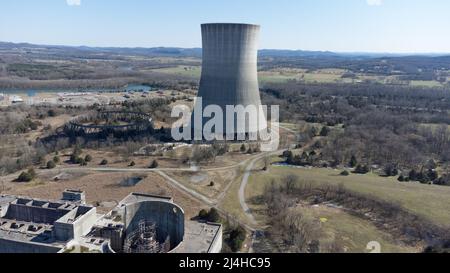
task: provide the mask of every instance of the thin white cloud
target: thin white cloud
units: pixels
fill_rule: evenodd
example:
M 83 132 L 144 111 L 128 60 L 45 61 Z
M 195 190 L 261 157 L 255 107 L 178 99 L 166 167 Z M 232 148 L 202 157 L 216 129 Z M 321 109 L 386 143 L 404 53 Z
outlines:
M 72 6 L 80 6 L 81 4 L 81 0 L 66 0 L 67 5 Z
M 370 6 L 381 6 L 383 4 L 383 0 L 366 0 L 367 4 Z

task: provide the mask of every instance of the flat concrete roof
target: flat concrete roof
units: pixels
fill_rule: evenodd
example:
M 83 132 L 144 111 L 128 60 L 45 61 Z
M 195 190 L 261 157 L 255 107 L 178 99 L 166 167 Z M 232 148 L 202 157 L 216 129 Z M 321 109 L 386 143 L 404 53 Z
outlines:
M 11 220 L 4 219 L 0 219 L 0 224 L 2 224 L 0 227 L 0 238 L 16 241 L 37 243 L 41 244 L 52 245 L 60 247 L 64 247 L 65 243 L 58 243 L 52 235 L 52 230 L 53 226 L 51 225 L 38 224 L 27 222 Z
M 65 246 L 56 241 L 53 234 L 54 224 L 57 222 L 68 222 L 72 219 L 66 219 L 72 212 L 73 222 L 95 207 L 84 205 L 79 205 L 74 203 L 59 200 L 55 201 L 16 196 L 2 195 L 0 198 L 0 207 L 1 211 L 0 218 L 0 238 L 17 241 L 44 244 L 58 246 Z M 24 220 L 32 212 L 38 214 L 46 215 L 48 212 L 48 217 L 38 218 L 29 218 L 34 220 L 32 221 Z M 15 208 L 11 215 L 9 209 Z
M 14 196 L 10 196 L 2 195 L 0 197 L 0 209 L 7 206 L 12 202 L 18 198 Z
M 185 231 L 183 243 L 173 252 L 178 253 L 208 253 L 209 250 L 214 240 L 220 231 L 221 228 L 220 224 L 201 222 L 191 220 L 186 222 L 185 223 Z

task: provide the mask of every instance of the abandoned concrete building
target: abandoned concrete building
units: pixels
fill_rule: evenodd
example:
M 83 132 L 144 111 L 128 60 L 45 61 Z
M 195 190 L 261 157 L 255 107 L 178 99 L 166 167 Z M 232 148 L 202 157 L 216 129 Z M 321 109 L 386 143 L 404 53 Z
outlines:
M 56 201 L 44 200 L 6 195 L 0 196 L 0 253 L 93 253 L 217 253 L 221 251 L 222 245 L 222 228 L 221 224 L 201 222 L 193 220 L 185 220 L 183 209 L 173 202 L 173 198 L 133 193 L 127 196 L 110 212 L 103 215 L 97 214 L 96 208 L 85 203 L 85 196 L 84 192 L 73 190 L 65 190 L 61 200 Z

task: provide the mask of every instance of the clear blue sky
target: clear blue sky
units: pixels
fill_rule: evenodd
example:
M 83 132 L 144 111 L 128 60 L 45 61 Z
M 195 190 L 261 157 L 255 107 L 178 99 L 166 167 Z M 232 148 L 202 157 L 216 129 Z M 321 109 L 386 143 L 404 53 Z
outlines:
M 256 23 L 262 26 L 260 48 L 284 49 L 323 50 L 343 52 L 406 52 L 410 53 L 423 52 L 450 52 L 450 1 L 446 0 L 0 0 L 0 41 L 25 42 L 44 44 L 102 46 L 151 47 L 158 46 L 201 47 L 200 24 L 210 22 L 227 22 Z

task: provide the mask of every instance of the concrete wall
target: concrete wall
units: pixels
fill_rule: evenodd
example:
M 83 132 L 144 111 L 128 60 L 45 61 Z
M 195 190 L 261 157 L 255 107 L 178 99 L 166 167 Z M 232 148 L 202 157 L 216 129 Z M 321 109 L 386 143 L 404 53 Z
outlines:
M 60 247 L 49 245 L 40 244 L 31 242 L 22 242 L 0 238 L 0 253 L 58 253 L 62 248 Z
M 9 207 L 9 204 L 5 205 L 4 205 L 0 207 L 0 218 L 4 218 L 5 217 Z
M 105 227 L 100 227 L 102 228 L 96 228 L 95 231 L 95 236 L 97 237 L 106 238 L 110 240 L 110 246 L 114 251 L 115 252 L 121 252 L 123 249 L 123 233 L 122 229 Z
M 175 248 L 184 238 L 184 213 L 182 209 L 173 203 L 154 201 L 145 201 L 136 203 L 125 206 L 125 225 L 126 235 L 129 234 L 138 228 L 138 225 L 141 220 L 147 220 L 156 223 L 158 240 L 163 241 L 169 234 L 171 245 L 171 249 Z
M 77 239 L 82 236 L 86 235 L 89 233 L 96 222 L 97 218 L 96 208 L 94 207 L 95 208 L 91 208 L 76 220 L 74 224 L 74 238 Z M 83 209 L 83 207 L 79 207 L 78 210 Z
M 86 202 L 86 200 L 85 193 L 81 191 L 69 190 L 65 190 L 62 195 L 63 195 L 63 200 L 71 201 L 76 202 L 81 202 L 81 204 L 85 204 Z
M 208 253 L 220 253 L 222 252 L 223 236 L 223 228 L 221 225 L 220 228 L 214 239 L 211 244 L 210 249 L 209 247 Z
M 14 219 L 18 221 L 23 221 L 28 222 L 48 224 L 53 224 L 57 220 L 69 212 L 66 210 L 47 208 L 31 206 L 24 205 L 18 204 L 10 204 L 5 217 L 3 218 L 10 219 Z
M 257 59 L 258 41 L 260 28 L 258 25 L 238 24 L 202 24 L 203 55 L 203 62 L 201 79 L 198 97 L 202 97 L 203 103 L 203 107 L 210 105 L 219 105 L 223 110 L 225 114 L 226 105 L 238 105 L 247 106 L 252 105 L 256 106 L 258 111 L 261 104 L 258 81 L 257 70 Z M 235 130 L 245 127 L 245 133 L 260 131 L 266 128 L 267 124 L 263 113 L 259 111 L 261 118 L 261 124 L 258 125 L 257 117 L 249 117 L 248 120 L 235 118 Z M 224 115 L 224 127 L 226 123 L 226 118 Z M 210 119 L 205 119 L 203 123 L 207 122 Z
M 79 239 L 80 237 L 89 233 L 97 220 L 96 215 L 96 208 L 79 207 L 72 211 L 67 215 L 54 223 L 54 234 L 57 240 L 63 241 L 67 241 L 73 239 Z M 77 218 L 77 213 L 81 213 L 78 210 L 88 209 L 89 210 Z M 76 218 L 76 221 L 71 223 L 67 222 L 67 218 L 71 217 Z

